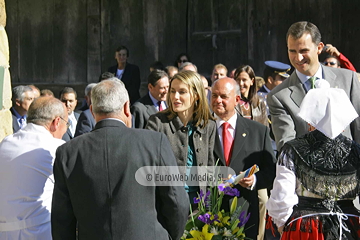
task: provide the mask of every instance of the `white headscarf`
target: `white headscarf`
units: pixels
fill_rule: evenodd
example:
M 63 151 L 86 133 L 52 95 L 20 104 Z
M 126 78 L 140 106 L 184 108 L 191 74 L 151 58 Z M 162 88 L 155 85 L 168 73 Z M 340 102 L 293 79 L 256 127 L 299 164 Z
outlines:
M 345 129 L 358 115 L 348 97 L 343 89 L 335 88 L 330 88 L 330 84 L 324 79 L 320 79 L 315 82 L 315 86 L 316 88 L 309 90 L 302 102 L 300 108 L 300 113 L 297 115 L 328 137 L 333 139 L 345 130 Z

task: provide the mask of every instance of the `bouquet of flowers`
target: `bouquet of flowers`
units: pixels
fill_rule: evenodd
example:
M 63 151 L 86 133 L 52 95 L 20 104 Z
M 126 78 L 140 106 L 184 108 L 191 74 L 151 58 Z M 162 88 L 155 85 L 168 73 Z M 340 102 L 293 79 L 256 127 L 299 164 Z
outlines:
M 198 211 L 195 215 L 191 214 L 191 219 L 189 219 L 186 225 L 182 240 L 188 239 L 197 240 L 238 240 L 245 239 L 244 226 L 251 215 L 241 210 L 243 206 L 237 206 L 238 204 L 237 197 L 239 197 L 240 193 L 237 189 L 232 187 L 238 183 L 242 178 L 247 177 L 259 170 L 255 164 L 252 168 L 250 168 L 240 175 L 231 177 L 231 178 L 217 186 L 211 186 L 205 194 L 201 189 L 198 197 L 194 199 L 194 203 L 198 203 Z M 225 212 L 221 207 L 224 195 L 234 196 L 230 208 L 230 212 Z

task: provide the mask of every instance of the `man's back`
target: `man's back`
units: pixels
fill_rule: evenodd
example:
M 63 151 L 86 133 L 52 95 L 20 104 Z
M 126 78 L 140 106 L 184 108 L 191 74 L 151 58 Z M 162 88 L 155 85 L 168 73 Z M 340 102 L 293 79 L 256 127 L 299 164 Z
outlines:
M 2 141 L 0 147 L 0 239 L 23 239 L 36 236 L 36 239 L 49 239 L 50 235 L 50 217 L 51 203 L 54 179 L 52 166 L 55 155 L 56 148 L 60 145 L 64 143 L 64 141 L 54 138 L 44 127 L 30 123 L 22 130 L 13 135 L 9 136 Z M 34 226 L 40 225 L 48 222 L 48 226 L 42 225 L 35 229 Z M 30 234 L 30 227 L 35 235 Z
M 184 228 L 188 212 L 188 199 L 183 187 L 148 187 L 138 184 L 135 179 L 135 172 L 142 166 L 158 166 L 171 165 L 176 166 L 176 162 L 166 137 L 158 133 L 142 130 L 129 129 L 120 121 L 107 119 L 99 122 L 91 133 L 73 139 L 70 143 L 66 144 L 57 151 L 54 172 L 56 182 L 54 192 L 52 220 L 53 239 L 75 239 L 75 231 L 76 221 L 78 221 L 79 239 L 169 239 L 168 234 L 174 239 L 180 238 Z

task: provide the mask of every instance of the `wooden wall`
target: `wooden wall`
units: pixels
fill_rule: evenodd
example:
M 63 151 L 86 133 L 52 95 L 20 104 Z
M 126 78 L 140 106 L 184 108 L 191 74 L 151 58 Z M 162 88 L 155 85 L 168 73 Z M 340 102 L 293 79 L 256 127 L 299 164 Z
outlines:
M 7 30 L 10 48 L 10 69 L 13 84 L 64 85 L 85 85 L 91 82 L 97 82 L 99 75 L 110 66 L 115 64 L 114 51 L 119 45 L 126 45 L 130 51 L 129 62 L 137 64 L 141 70 L 141 77 L 145 83 L 149 70 L 149 65 L 158 59 L 166 65 L 171 65 L 180 52 L 188 51 L 202 74 L 209 76 L 214 64 L 223 63 L 230 69 L 246 63 L 253 66 L 257 75 L 262 75 L 264 60 L 278 60 L 288 63 L 285 35 L 289 26 L 296 21 L 307 20 L 316 24 L 322 33 L 324 42 L 333 44 L 360 70 L 360 47 L 357 43 L 360 36 L 358 16 L 360 1 L 314 0 L 138 0 L 6 0 L 7 20 Z

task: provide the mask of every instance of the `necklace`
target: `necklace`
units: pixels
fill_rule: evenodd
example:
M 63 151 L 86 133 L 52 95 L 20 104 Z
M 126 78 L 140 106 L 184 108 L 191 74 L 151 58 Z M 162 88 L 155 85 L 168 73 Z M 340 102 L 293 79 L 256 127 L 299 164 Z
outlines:
M 240 106 L 244 108 L 245 110 L 249 110 L 250 107 L 249 102 L 246 102 L 242 100 L 240 100 Z

